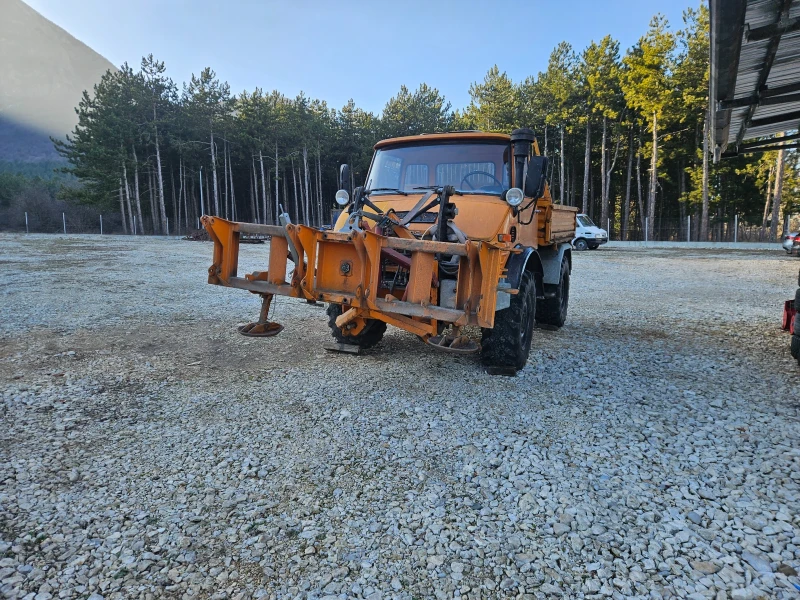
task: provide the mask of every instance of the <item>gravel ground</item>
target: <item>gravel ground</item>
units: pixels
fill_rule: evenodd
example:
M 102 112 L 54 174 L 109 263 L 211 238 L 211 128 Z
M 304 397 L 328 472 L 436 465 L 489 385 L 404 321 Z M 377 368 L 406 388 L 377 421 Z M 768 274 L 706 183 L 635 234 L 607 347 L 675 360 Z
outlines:
M 800 370 L 788 353 L 789 336 L 778 329 L 782 300 L 793 296 L 800 261 L 777 252 L 703 251 L 604 248 L 575 256 L 569 324 L 557 332 L 537 330 L 529 364 L 515 379 L 482 373 L 477 357 L 441 355 L 406 333 L 391 328 L 381 345 L 360 356 L 328 354 L 321 347 L 329 338 L 324 310 L 295 300 L 278 299 L 274 318 L 287 328 L 277 339 L 253 340 L 235 334 L 235 325 L 257 316 L 257 296 L 204 284 L 212 246 L 175 240 L 0 235 L 2 319 L 0 323 L 0 592 L 7 598 L 399 598 L 798 598 L 800 561 Z M 243 247 L 245 269 L 256 269 L 267 253 L 265 246 Z

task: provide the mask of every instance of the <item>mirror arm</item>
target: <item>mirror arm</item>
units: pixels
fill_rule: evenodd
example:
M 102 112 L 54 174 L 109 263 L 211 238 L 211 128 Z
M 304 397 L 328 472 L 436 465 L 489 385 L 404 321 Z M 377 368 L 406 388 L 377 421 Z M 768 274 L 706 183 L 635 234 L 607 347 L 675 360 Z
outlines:
M 524 207 L 520 208 L 516 213 L 518 224 L 525 226 L 531 224 L 533 220 L 536 213 L 536 206 L 538 202 L 538 198 L 534 198 Z M 532 207 L 530 219 L 526 222 L 522 220 L 521 216 L 523 211 L 527 210 Z

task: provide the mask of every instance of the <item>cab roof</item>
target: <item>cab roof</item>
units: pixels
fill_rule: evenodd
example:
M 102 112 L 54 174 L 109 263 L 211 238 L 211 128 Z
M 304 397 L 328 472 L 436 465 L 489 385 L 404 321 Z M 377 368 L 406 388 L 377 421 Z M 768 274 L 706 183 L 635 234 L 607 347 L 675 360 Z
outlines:
M 491 133 L 479 131 L 460 131 L 458 132 L 451 132 L 431 134 L 425 134 L 385 139 L 375 144 L 374 149 L 378 149 L 390 146 L 417 143 L 423 143 L 445 141 L 465 141 L 488 142 L 496 141 L 501 142 L 510 143 L 510 135 L 499 133 Z

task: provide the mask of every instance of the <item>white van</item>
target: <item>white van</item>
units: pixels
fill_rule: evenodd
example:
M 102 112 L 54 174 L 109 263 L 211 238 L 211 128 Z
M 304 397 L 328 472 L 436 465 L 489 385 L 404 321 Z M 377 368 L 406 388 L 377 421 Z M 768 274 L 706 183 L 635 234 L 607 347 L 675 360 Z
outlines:
M 572 244 L 575 249 L 580 251 L 587 250 L 595 250 L 601 245 L 608 242 L 608 232 L 596 226 L 588 216 L 584 214 L 578 214 L 576 217 L 576 232 L 575 237 L 572 241 Z

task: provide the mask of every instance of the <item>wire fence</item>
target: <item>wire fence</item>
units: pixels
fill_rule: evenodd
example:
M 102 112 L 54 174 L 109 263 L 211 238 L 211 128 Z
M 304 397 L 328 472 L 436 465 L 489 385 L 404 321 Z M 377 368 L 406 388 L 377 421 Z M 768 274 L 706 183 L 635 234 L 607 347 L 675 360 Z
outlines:
M 101 212 L 92 207 L 63 203 L 55 209 L 51 204 L 39 210 L 34 206 L 29 210 L 8 210 L 0 212 L 0 231 L 27 233 L 70 234 L 152 235 L 156 229 L 147 216 L 141 222 L 134 217 L 133 230 L 130 224 L 123 225 L 119 212 Z M 703 239 L 701 235 L 699 219 L 688 217 L 684 219 L 656 219 L 653 227 L 649 229 L 649 220 L 632 222 L 626 232 L 621 231 L 620 224 L 611 219 L 604 223 L 596 222 L 597 226 L 606 229 L 611 241 L 738 242 L 779 242 L 783 235 L 784 223 L 779 224 L 777 237 L 773 238 L 769 227 L 740 223 L 737 217 L 725 221 L 713 220 L 709 223 L 708 237 Z M 179 225 L 167 218 L 168 236 L 195 235 L 201 228 L 199 222 L 187 224 L 183 218 Z M 790 219 L 789 231 L 800 230 L 800 218 Z
M 740 222 L 737 216 L 727 220 L 713 219 L 709 223 L 707 236 L 701 235 L 700 219 L 691 216 L 684 219 L 656 219 L 651 228 L 648 218 L 641 222 L 632 223 L 624 233 L 619 224 L 608 218 L 606 223 L 595 223 L 599 227 L 605 229 L 609 235 L 609 240 L 618 241 L 660 241 L 683 242 L 778 242 L 782 237 L 784 229 L 784 222 L 779 223 L 777 236 L 773 237 L 768 223 L 765 227 Z M 797 227 L 797 223 L 793 222 L 789 225 L 790 230 L 796 231 L 790 227 Z
M 154 228 L 145 215 L 142 221 L 133 216 L 132 224 L 123 224 L 121 215 L 117 212 L 102 213 L 89 207 L 69 205 L 59 212 L 50 209 L 43 211 L 32 211 L 6 212 L 0 216 L 0 230 L 5 232 L 57 234 L 154 235 Z M 177 224 L 167 218 L 167 231 L 156 235 L 181 235 L 194 234 L 200 227 L 199 221 L 187 228 L 185 223 Z

